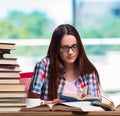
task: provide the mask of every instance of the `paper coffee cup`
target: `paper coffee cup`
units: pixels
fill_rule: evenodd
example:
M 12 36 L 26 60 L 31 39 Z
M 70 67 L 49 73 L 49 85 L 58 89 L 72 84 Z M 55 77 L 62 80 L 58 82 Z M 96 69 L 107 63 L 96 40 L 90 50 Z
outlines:
M 29 108 L 39 106 L 41 102 L 41 99 L 37 98 L 27 98 L 26 101 L 27 106 L 25 107 Z

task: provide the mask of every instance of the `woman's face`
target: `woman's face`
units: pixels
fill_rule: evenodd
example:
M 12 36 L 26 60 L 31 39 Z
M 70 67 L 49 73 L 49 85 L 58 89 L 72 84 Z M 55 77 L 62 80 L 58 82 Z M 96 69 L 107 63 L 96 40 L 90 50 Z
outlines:
M 59 55 L 64 64 L 73 64 L 77 58 L 78 56 L 78 52 L 79 52 L 76 38 L 72 35 L 64 35 L 61 41 L 61 45 Z

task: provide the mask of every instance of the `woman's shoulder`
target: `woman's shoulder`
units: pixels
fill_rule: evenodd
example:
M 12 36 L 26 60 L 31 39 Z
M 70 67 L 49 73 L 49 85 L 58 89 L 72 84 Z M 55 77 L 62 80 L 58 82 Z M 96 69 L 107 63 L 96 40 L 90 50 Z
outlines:
M 47 57 L 42 58 L 38 63 L 37 61 L 36 65 L 40 65 L 40 64 L 44 65 L 48 65 L 50 62 L 49 58 Z
M 89 73 L 85 73 L 81 76 L 87 78 L 89 77 L 93 77 L 92 78 L 96 77 L 96 72 L 94 71 Z

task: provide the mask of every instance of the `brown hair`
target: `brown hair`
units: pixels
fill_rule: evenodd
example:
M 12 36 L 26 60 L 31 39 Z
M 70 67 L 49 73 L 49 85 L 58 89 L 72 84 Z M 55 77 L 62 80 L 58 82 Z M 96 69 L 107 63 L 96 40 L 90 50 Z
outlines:
M 88 74 L 93 72 L 94 71 L 95 71 L 98 83 L 99 83 L 99 75 L 95 67 L 89 60 L 86 55 L 81 39 L 79 34 L 76 29 L 72 26 L 68 24 L 63 24 L 59 26 L 54 30 L 51 40 L 47 55 L 49 58 L 50 59 L 50 63 L 48 75 L 49 80 L 48 89 L 48 96 L 50 100 L 51 98 L 51 100 L 58 97 L 57 92 L 58 86 L 57 79 L 58 79 L 60 75 L 62 70 L 61 65 L 62 62 L 60 61 L 59 54 L 60 44 L 62 39 L 65 34 L 70 35 L 71 35 L 75 36 L 79 48 L 79 52 L 78 57 L 75 62 L 75 63 L 78 68 L 81 75 L 84 74 Z

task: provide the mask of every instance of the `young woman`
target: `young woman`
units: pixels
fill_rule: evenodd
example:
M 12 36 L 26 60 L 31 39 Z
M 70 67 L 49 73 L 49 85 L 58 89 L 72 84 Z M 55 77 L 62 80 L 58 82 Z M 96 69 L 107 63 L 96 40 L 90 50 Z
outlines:
M 63 101 L 58 98 L 62 94 L 67 94 L 65 93 L 78 95 L 81 99 L 85 97 L 100 97 L 100 91 L 99 87 L 100 83 L 99 79 L 99 75 L 95 67 L 89 60 L 86 55 L 80 36 L 76 29 L 72 26 L 68 24 L 64 24 L 59 26 L 54 30 L 54 31 L 52 36 L 50 45 L 48 51 L 47 56 L 37 63 L 35 67 L 33 76 L 31 82 L 28 98 L 39 98 L 45 102 L 43 103 L 54 103 Z M 87 87 L 87 92 L 86 94 L 82 94 L 82 92 L 85 87 Z

